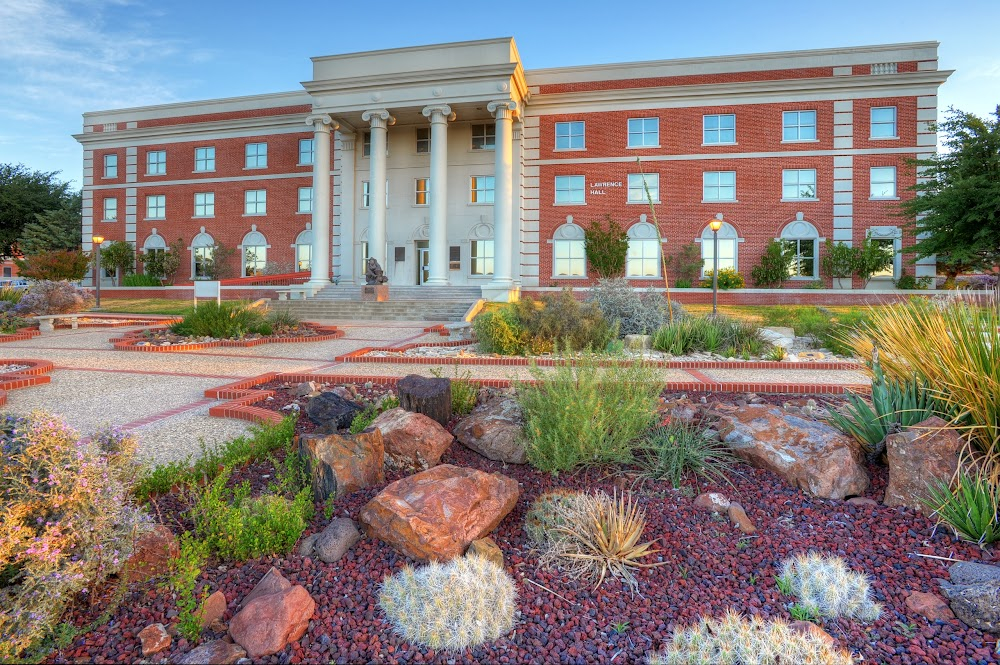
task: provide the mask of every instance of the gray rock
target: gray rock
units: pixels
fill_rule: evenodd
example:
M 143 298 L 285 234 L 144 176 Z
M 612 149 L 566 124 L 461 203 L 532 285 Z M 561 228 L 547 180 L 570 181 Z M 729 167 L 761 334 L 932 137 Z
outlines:
M 309 417 L 318 424 L 329 428 L 340 429 L 349 427 L 355 415 L 364 409 L 360 405 L 333 392 L 323 392 L 309 400 L 306 407 L 306 411 Z
M 174 661 L 178 665 L 232 665 L 247 655 L 245 650 L 237 644 L 226 642 L 222 640 L 215 640 L 201 645 Z
M 526 452 L 522 441 L 523 415 L 519 404 L 515 399 L 507 397 L 499 397 L 477 407 L 471 414 L 458 423 L 454 429 L 455 436 L 462 444 L 487 458 L 513 464 L 526 464 Z
M 308 396 L 317 391 L 317 383 L 310 381 L 309 381 L 298 384 L 293 393 L 298 397 L 303 397 Z
M 949 569 L 949 574 L 952 584 L 959 585 L 971 585 L 1000 580 L 1000 566 L 968 562 L 956 562 Z
M 319 537 L 320 534 L 316 533 L 308 536 L 301 541 L 297 549 L 297 553 L 301 556 L 306 557 L 312 554 L 316 541 Z
M 636 351 L 650 350 L 652 347 L 652 335 L 629 334 L 624 336 L 624 345 L 626 349 Z
M 361 534 L 352 520 L 348 518 L 335 518 L 330 523 L 319 535 L 314 545 L 315 553 L 319 559 L 326 563 L 332 563 L 340 560 L 353 545 L 361 538 Z
M 990 580 L 978 584 L 964 585 L 953 585 L 943 581 L 942 588 L 945 595 L 949 600 L 951 609 L 960 620 L 968 626 L 982 631 L 997 634 L 1000 630 L 1000 580 Z

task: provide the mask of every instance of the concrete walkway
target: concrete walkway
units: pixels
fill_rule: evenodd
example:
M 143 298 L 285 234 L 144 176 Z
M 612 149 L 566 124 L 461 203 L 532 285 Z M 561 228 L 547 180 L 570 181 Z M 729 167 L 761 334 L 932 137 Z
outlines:
M 141 457 L 156 464 L 198 453 L 201 445 L 213 446 L 246 432 L 249 425 L 244 421 L 208 417 L 208 409 L 220 402 L 203 396 L 208 388 L 270 372 L 301 372 L 358 376 L 401 376 L 412 373 L 430 376 L 435 366 L 379 363 L 336 363 L 333 358 L 364 347 L 443 341 L 441 336 L 422 332 L 429 323 L 407 322 L 336 322 L 347 336 L 336 340 L 311 343 L 263 345 L 251 348 L 220 348 L 181 353 L 134 353 L 113 350 L 108 340 L 121 335 L 127 328 L 59 330 L 25 341 L 0 344 L 0 360 L 26 358 L 49 360 L 55 364 L 49 384 L 10 391 L 4 411 L 22 415 L 37 409 L 60 415 L 83 434 L 90 434 L 99 426 L 114 425 L 133 432 L 139 437 Z M 697 370 L 663 369 L 663 379 L 671 382 L 742 381 L 829 385 L 868 384 L 862 372 L 837 370 Z M 462 366 L 458 373 L 476 378 L 529 379 L 527 367 Z M 444 367 L 444 376 L 454 376 L 454 368 Z

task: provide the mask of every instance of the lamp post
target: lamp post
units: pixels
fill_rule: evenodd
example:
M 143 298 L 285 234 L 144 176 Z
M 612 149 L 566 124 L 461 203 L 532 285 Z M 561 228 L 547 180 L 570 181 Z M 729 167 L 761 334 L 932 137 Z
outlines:
M 717 303 L 719 259 L 718 255 L 719 251 L 718 233 L 722 226 L 723 222 L 719 218 L 714 218 L 708 223 L 713 233 L 713 271 L 712 286 L 713 290 L 712 307 L 712 313 L 714 317 L 717 313 Z
M 93 248 L 95 260 L 95 276 L 96 298 L 95 309 L 100 309 L 100 273 L 101 245 L 104 241 L 104 237 L 99 235 L 94 235 L 92 238 L 94 250 Z

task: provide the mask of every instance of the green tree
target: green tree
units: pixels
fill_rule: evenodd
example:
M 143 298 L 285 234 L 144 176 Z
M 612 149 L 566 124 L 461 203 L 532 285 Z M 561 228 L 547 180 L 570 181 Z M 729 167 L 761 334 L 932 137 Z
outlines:
M 585 231 L 585 250 L 587 261 L 597 274 L 599 278 L 607 279 L 624 276 L 628 250 L 628 237 L 626 231 L 609 215 L 605 215 L 605 227 L 599 221 L 593 221 Z
M 936 256 L 939 268 L 952 280 L 961 272 L 984 269 L 1000 263 L 1000 105 L 992 115 L 986 119 L 950 107 L 944 121 L 936 126 L 944 135 L 944 151 L 930 158 L 911 162 L 927 180 L 910 187 L 919 195 L 900 203 L 901 213 L 910 219 L 908 229 L 919 237 L 911 248 L 917 259 Z
M 81 247 L 82 205 L 82 196 L 78 193 L 71 193 L 65 199 L 62 207 L 35 214 L 35 220 L 26 224 L 18 241 L 19 249 L 23 254 L 28 255 L 57 250 L 77 250 Z
M 19 275 L 26 278 L 37 280 L 59 281 L 63 280 L 78 281 L 84 278 L 88 274 L 90 263 L 90 256 L 79 250 L 56 250 L 13 260 L 18 268 Z
M 22 164 L 0 164 L 0 257 L 8 257 L 19 253 L 18 242 L 26 225 L 36 221 L 36 215 L 50 211 L 56 211 L 66 207 L 67 200 L 70 196 L 69 183 L 56 180 L 57 172 L 31 171 Z
M 759 264 L 751 269 L 751 277 L 758 288 L 772 288 L 781 287 L 784 280 L 788 278 L 795 259 L 795 247 L 777 240 L 771 240 L 767 246 Z
M 113 270 L 116 274 L 116 278 L 119 282 L 121 274 L 130 274 L 134 272 L 135 260 L 136 262 L 135 250 L 132 244 L 126 241 L 115 241 L 108 244 L 108 246 L 100 249 L 102 267 L 110 272 Z

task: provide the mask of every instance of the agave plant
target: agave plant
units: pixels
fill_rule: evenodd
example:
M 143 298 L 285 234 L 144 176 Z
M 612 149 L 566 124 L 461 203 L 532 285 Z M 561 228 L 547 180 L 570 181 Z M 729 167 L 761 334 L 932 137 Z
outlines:
M 971 474 L 962 467 L 958 473 L 953 488 L 945 482 L 929 488 L 930 498 L 926 503 L 934 512 L 940 520 L 946 524 L 960 537 L 971 542 L 978 543 L 981 547 L 1000 541 L 1000 493 L 995 486 L 982 471 Z

